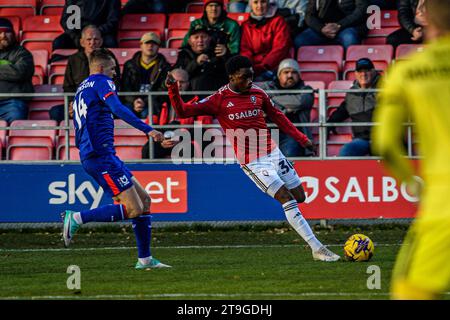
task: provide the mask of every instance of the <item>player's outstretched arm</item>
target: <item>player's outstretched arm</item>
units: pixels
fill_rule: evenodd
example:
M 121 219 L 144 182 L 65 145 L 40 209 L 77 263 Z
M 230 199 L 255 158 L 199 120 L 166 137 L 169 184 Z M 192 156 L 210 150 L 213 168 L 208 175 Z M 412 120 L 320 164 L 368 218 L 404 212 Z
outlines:
M 311 140 L 307 136 L 297 129 L 287 117 L 279 110 L 275 107 L 269 97 L 267 95 L 267 99 L 265 99 L 265 111 L 267 115 L 283 132 L 292 137 L 301 145 L 307 149 L 314 150 L 314 146 Z
M 163 136 L 161 132 L 155 130 L 133 114 L 127 107 L 123 105 L 115 94 L 111 94 L 113 95 L 108 96 L 105 100 L 106 105 L 110 108 L 111 112 L 118 117 L 137 129 L 147 134 L 152 137 L 155 142 L 159 142 L 163 140 Z
M 193 116 L 210 115 L 214 116 L 217 112 L 217 104 L 209 97 L 197 103 L 185 103 L 182 99 L 179 93 L 178 86 L 172 74 L 168 72 L 165 84 L 168 89 L 168 94 L 172 105 L 179 118 L 188 118 Z

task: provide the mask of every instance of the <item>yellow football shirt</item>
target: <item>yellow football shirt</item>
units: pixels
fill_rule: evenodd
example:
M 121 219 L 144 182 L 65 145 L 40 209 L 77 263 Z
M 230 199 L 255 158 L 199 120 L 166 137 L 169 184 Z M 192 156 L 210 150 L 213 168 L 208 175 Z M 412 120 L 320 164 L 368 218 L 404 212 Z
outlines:
M 407 181 L 411 179 L 414 172 L 411 162 L 404 156 L 406 152 L 403 143 L 403 138 L 408 127 L 401 125 L 411 119 L 416 125 L 415 130 L 415 138 L 418 142 L 419 154 L 423 157 L 420 162 L 418 175 L 425 180 L 418 216 L 430 218 L 450 218 L 450 203 L 448 199 L 450 192 L 450 34 L 433 42 L 429 43 L 423 52 L 412 55 L 409 60 L 396 63 L 389 69 L 386 77 L 382 80 L 378 103 L 374 116 L 374 121 L 379 122 L 381 126 L 375 126 L 372 132 L 372 147 L 374 152 L 383 156 L 386 164 L 395 176 L 403 181 Z

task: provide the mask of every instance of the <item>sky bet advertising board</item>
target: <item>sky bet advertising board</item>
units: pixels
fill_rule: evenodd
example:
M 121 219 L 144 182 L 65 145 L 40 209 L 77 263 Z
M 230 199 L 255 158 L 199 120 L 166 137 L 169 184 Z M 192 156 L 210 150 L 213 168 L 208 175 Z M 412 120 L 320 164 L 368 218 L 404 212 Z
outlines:
M 146 190 L 152 199 L 151 211 L 154 221 L 222 221 L 285 220 L 283 210 L 277 201 L 262 193 L 244 173 L 237 164 L 129 164 L 128 167 Z M 404 184 L 399 183 L 383 169 L 378 160 L 352 160 L 318 161 L 295 161 L 294 167 L 301 177 L 307 197 L 307 201 L 299 206 L 306 219 L 346 219 L 413 218 L 417 209 L 417 199 L 408 194 Z M 80 165 L 47 165 L 5 164 L 0 166 L 2 181 L 0 194 L 2 206 L 0 210 L 0 222 L 59 222 L 59 212 L 68 209 L 78 211 L 95 208 L 113 202 L 94 181 L 88 176 Z

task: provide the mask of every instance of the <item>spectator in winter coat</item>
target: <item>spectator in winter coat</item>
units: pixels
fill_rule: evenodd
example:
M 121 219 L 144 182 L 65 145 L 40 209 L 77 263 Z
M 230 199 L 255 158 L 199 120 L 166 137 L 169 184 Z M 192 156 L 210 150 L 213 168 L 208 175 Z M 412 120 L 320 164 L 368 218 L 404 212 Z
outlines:
M 427 25 L 425 17 L 425 0 L 400 0 L 398 3 L 398 19 L 402 28 L 393 32 L 387 38 L 385 43 L 390 44 L 395 48 L 401 44 L 418 44 L 423 42 L 424 31 L 423 28 Z
M 376 93 L 369 92 L 358 93 L 348 92 L 344 101 L 337 110 L 332 113 L 327 122 L 342 122 L 349 118 L 354 122 L 372 122 L 372 117 L 376 104 Z M 364 156 L 370 154 L 370 142 L 371 126 L 352 126 L 353 140 L 342 147 L 338 156 Z M 376 88 L 380 76 L 375 69 L 371 60 L 367 58 L 362 58 L 357 61 L 356 66 L 356 79 L 351 89 L 372 89 Z M 336 127 L 328 127 L 329 133 L 337 134 Z
M 362 39 L 368 31 L 366 24 L 368 0 L 311 0 L 308 5 L 306 16 L 306 23 L 308 28 L 304 31 L 295 37 L 295 48 L 308 45 L 341 44 L 345 49 L 352 45 L 360 44 Z
M 240 28 L 238 23 L 234 20 L 227 17 L 227 11 L 225 10 L 223 0 L 204 0 L 204 12 L 202 17 L 193 21 L 192 22 L 189 30 L 185 36 L 183 41 L 182 46 L 186 46 L 192 31 L 196 26 L 201 25 L 205 26 L 207 28 L 208 32 L 212 38 L 211 46 L 215 48 L 219 51 L 228 50 L 231 55 L 237 54 L 239 53 L 240 39 Z
M 183 69 L 187 71 L 189 75 L 191 83 L 191 87 L 193 91 L 213 91 L 218 89 L 227 83 L 228 79 L 226 74 L 225 63 L 230 56 L 228 50 L 224 49 L 220 50 L 216 48 L 211 47 L 211 38 L 205 25 L 199 24 L 194 27 L 188 40 L 188 44 L 179 51 L 178 57 L 174 67 Z
M 311 121 L 310 113 L 314 103 L 314 95 L 311 91 L 310 93 L 271 93 L 270 96 L 276 107 L 280 109 L 293 124 L 301 122 L 306 123 Z M 261 83 L 257 83 L 261 88 L 267 91 L 274 90 L 312 90 L 311 86 L 306 86 L 300 75 L 300 68 L 296 60 L 288 58 L 282 61 L 278 68 L 277 77 L 275 80 Z M 303 148 L 296 140 L 280 131 L 279 147 L 283 154 L 288 157 L 309 156 L 313 155 L 313 151 Z M 312 133 L 308 126 L 299 129 L 312 141 Z
M 81 49 L 77 52 L 69 56 L 65 72 L 63 87 L 64 92 L 70 92 L 75 93 L 80 83 L 86 79 L 89 75 L 89 57 L 94 50 L 102 47 L 103 43 L 100 30 L 95 25 L 89 25 L 84 27 L 81 33 L 80 43 Z M 64 111 L 64 105 L 58 105 L 53 107 L 49 110 L 50 118 L 59 122 L 64 119 L 65 114 Z M 119 87 L 120 73 L 120 67 L 113 53 L 110 53 L 116 62 L 116 71 L 117 77 L 115 80 L 116 86 Z M 73 97 L 70 97 L 68 109 L 70 118 L 73 112 L 72 105 L 73 101 Z
M 287 24 L 281 16 L 275 15 L 277 6 L 270 6 L 268 0 L 249 0 L 251 10 L 249 19 L 242 24 L 241 49 L 241 55 L 245 56 L 252 61 L 255 77 L 255 81 L 264 81 L 273 79 L 275 70 L 283 59 L 291 57 L 292 43 Z
M 86 25 L 93 25 L 97 26 L 103 39 L 103 46 L 107 48 L 113 48 L 118 47 L 117 36 L 117 29 L 119 24 L 121 4 L 121 0 L 66 0 L 62 15 L 61 16 L 61 25 L 65 32 L 53 41 L 53 50 L 58 49 L 70 49 L 79 48 L 80 45 L 81 31 Z M 67 8 L 74 5 L 80 7 L 80 20 L 81 24 L 79 29 L 72 26 L 70 24 L 77 20 L 73 18 L 74 12 L 68 13 Z
M 161 42 L 159 36 L 153 32 L 147 32 L 141 38 L 140 43 L 141 51 L 137 52 L 132 58 L 125 63 L 122 78 L 121 87 L 121 91 L 128 92 L 141 92 L 160 91 L 164 89 L 164 83 L 168 71 L 171 67 L 164 56 L 158 52 Z M 148 115 L 148 102 L 146 96 L 123 96 L 124 103 L 140 118 L 146 118 Z M 160 110 L 156 108 L 156 101 L 161 97 L 155 96 L 152 98 L 154 110 L 153 108 L 153 114 L 159 114 Z
M 33 57 L 29 51 L 17 43 L 13 29 L 12 23 L 6 18 L 0 18 L 0 93 L 33 93 L 34 91 L 32 80 L 34 69 Z M 0 119 L 4 120 L 10 123 L 15 120 L 27 119 L 28 115 L 28 107 L 24 100 L 17 98 L 3 98 L 0 98 Z

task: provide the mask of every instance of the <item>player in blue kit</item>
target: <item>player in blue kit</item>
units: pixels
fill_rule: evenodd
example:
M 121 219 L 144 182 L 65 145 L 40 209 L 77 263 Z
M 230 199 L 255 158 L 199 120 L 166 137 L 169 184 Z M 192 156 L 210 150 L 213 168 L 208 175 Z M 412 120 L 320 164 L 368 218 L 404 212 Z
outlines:
M 113 80 L 115 73 L 115 61 L 105 49 L 97 49 L 91 54 L 89 62 L 90 76 L 80 84 L 76 93 L 73 106 L 74 112 L 74 122 L 76 133 L 76 144 L 79 150 L 81 163 L 86 172 L 94 178 L 103 189 L 105 193 L 111 196 L 119 204 L 107 205 L 95 209 L 78 212 L 67 210 L 61 214 L 63 221 L 63 237 L 65 246 L 68 247 L 74 235 L 81 225 L 92 221 L 101 222 L 111 222 L 132 219 L 132 224 L 136 239 L 138 251 L 138 260 L 135 269 L 158 268 L 170 267 L 151 256 L 150 248 L 151 236 L 150 198 L 146 191 L 116 155 L 114 144 L 114 123 L 113 114 L 122 119 L 129 124 L 147 134 L 156 142 L 161 142 L 164 136 L 158 131 L 153 129 L 139 119 L 119 101 Z

